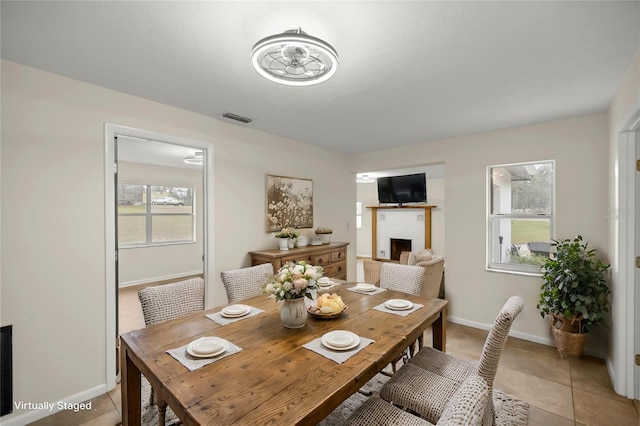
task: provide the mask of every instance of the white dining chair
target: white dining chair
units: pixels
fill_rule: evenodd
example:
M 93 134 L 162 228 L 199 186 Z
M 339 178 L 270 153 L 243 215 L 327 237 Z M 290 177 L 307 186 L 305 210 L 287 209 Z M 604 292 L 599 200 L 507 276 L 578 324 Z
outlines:
M 415 412 L 433 423 L 441 416 L 448 400 L 469 376 L 477 374 L 487 382 L 491 396 L 488 401 L 483 424 L 486 426 L 495 424 L 493 401 L 493 384 L 499 363 L 512 323 L 523 309 L 524 302 L 519 296 L 512 296 L 504 304 L 487 336 L 479 361 L 466 361 L 429 347 L 423 348 L 416 354 L 381 388 L 380 395 L 383 399 Z
M 263 287 L 274 273 L 274 269 L 272 263 L 267 263 L 248 267 L 221 272 L 221 277 L 227 296 L 229 303 L 234 303 L 241 300 L 260 295 L 263 291 Z
M 483 419 L 484 413 L 489 397 L 489 387 L 485 380 L 479 376 L 473 375 L 468 377 L 447 402 L 442 414 L 435 425 L 458 426 L 481 426 Z M 357 408 L 344 424 L 346 426 L 376 426 L 391 425 L 414 426 L 433 426 L 434 424 L 394 405 L 378 397 L 371 397 Z
M 162 322 L 188 315 L 192 313 L 204 310 L 204 280 L 198 277 L 190 279 L 168 284 L 147 287 L 138 291 L 138 296 L 141 306 L 146 326 L 148 327 Z M 152 387 L 150 394 L 149 405 L 156 403 L 158 407 L 158 425 L 165 425 L 166 402 L 159 397 Z
M 418 266 L 404 265 L 386 262 L 382 264 L 380 272 L 380 287 L 419 296 L 421 295 L 425 270 L 424 268 Z

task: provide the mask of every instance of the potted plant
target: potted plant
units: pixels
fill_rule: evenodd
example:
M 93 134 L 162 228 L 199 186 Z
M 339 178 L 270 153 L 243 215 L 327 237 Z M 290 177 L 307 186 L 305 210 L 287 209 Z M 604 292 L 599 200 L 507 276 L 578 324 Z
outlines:
M 560 356 L 578 356 L 582 353 L 590 326 L 605 322 L 605 315 L 608 311 L 608 296 L 610 292 L 607 281 L 607 275 L 610 265 L 605 264 L 595 257 L 595 249 L 588 249 L 588 245 L 580 235 L 571 240 L 553 240 L 552 246 L 554 253 L 542 263 L 541 268 L 544 283 L 541 288 L 540 300 L 537 306 L 543 318 L 548 314 L 551 318 L 551 328 Z
M 279 242 L 279 250 L 288 250 L 289 248 L 293 248 L 296 239 L 299 235 L 299 232 L 295 228 L 291 227 L 286 227 L 280 231 L 275 234 L 275 238 L 277 238 Z

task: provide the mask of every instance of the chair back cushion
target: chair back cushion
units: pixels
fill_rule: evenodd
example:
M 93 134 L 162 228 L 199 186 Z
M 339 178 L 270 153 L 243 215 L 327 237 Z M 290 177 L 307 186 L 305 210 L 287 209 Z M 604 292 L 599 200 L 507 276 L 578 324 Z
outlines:
M 150 326 L 156 324 L 169 320 L 181 317 L 204 309 L 204 280 L 200 277 L 169 284 L 148 287 L 138 291 L 138 295 L 141 305 L 146 326 Z
M 420 295 L 422 291 L 425 269 L 418 266 L 413 266 L 390 263 L 383 263 L 380 275 L 380 287 L 392 290 L 400 291 L 406 293 L 414 295 Z
M 479 364 L 478 370 L 478 374 L 487 381 L 490 386 L 493 386 L 493 382 L 495 377 L 502 352 L 506 342 L 512 324 L 523 308 L 524 302 L 519 296 L 512 296 L 506 302 L 497 316 L 493 326 L 490 331 L 484 345 Z
M 437 423 L 438 426 L 444 425 L 449 426 L 480 426 L 483 422 L 484 413 L 490 394 L 490 389 L 486 381 L 482 378 L 476 375 L 470 375 L 460 386 L 445 407 Z
M 234 270 L 230 270 L 221 272 L 221 278 L 226 291 L 229 303 L 234 303 L 241 300 L 260 295 L 263 291 L 263 287 L 274 274 L 274 269 L 272 263 L 266 263 L 258 265 Z

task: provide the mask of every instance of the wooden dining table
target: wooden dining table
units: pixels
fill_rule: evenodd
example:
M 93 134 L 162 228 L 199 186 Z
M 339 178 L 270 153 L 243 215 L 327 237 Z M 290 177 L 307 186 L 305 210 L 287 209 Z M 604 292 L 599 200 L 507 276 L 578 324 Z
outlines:
M 336 319 L 322 320 L 309 316 L 303 329 L 290 329 L 283 327 L 279 312 L 282 302 L 262 295 L 239 302 L 265 311 L 226 325 L 218 324 L 204 315 L 220 311 L 222 306 L 121 335 L 121 384 L 123 425 L 138 425 L 141 421 L 141 373 L 145 376 L 159 396 L 166 402 L 185 425 L 315 425 L 396 358 L 431 326 L 434 347 L 445 352 L 447 300 L 425 298 L 389 290 L 372 294 L 351 291 L 355 284 L 347 282 L 327 290 L 340 296 L 349 309 Z M 216 336 L 227 340 L 243 350 L 191 371 L 165 351 L 180 347 L 203 336 Z M 341 364 L 304 347 L 307 343 L 332 330 L 346 330 L 374 341 Z M 424 306 L 405 317 L 373 309 L 389 299 L 405 299 Z

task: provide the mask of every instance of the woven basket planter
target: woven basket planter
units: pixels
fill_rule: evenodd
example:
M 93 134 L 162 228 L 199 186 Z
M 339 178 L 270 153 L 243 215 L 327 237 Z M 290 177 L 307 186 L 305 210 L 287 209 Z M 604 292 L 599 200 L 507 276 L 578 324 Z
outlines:
M 552 315 L 551 326 L 552 333 L 556 342 L 557 350 L 562 358 L 569 357 L 577 357 L 582 355 L 586 342 L 588 334 L 586 333 L 579 333 L 580 320 L 573 323 L 572 322 L 565 320 L 562 316 Z

